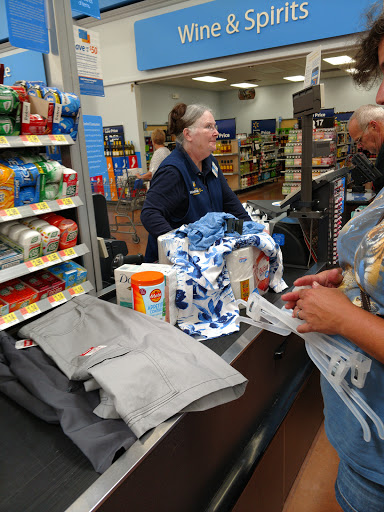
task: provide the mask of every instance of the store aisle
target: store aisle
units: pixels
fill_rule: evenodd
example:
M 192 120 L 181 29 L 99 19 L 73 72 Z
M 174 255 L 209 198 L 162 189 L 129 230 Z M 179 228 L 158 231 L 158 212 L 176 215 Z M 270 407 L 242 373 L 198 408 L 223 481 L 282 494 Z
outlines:
M 336 478 L 339 459 L 337 453 L 330 444 L 325 433 L 324 424 L 322 424 L 298 475 L 284 506 L 283 512 L 343 512 L 335 499 L 334 484 Z
M 281 193 L 283 178 L 280 178 L 276 181 L 256 188 L 250 191 L 239 194 L 238 196 L 241 202 L 245 202 L 248 200 L 252 200 L 260 199 L 269 200 L 273 199 L 280 200 L 284 198 L 284 197 Z M 132 234 L 126 234 L 121 231 L 134 231 L 129 226 L 119 228 L 119 231 L 111 234 L 117 239 L 126 241 L 129 254 L 133 255 L 139 253 L 144 254 L 147 242 L 148 233 L 142 225 L 136 225 L 136 232 L 140 239 L 138 244 L 134 243 Z M 115 223 L 115 205 L 110 204 L 108 207 L 109 224 Z M 140 223 L 140 212 L 137 210 L 134 214 L 134 223 Z M 120 217 L 119 222 L 125 222 L 124 218 Z M 128 215 L 132 216 L 132 212 L 128 212 Z

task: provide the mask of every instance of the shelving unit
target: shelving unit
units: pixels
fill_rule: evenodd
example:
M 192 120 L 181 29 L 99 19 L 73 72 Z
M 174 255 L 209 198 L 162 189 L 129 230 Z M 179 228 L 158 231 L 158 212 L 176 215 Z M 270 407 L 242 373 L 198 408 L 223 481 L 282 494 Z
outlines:
M 249 187 L 255 186 L 274 181 L 277 177 L 276 164 L 276 155 L 277 151 L 276 144 L 272 135 L 252 134 L 252 142 L 246 142 L 240 145 L 240 154 L 244 154 L 251 151 L 249 157 L 240 159 L 241 164 L 240 171 L 240 188 L 243 190 Z
M 284 182 L 282 188 L 282 194 L 287 195 L 301 187 L 301 173 L 302 135 L 302 130 L 290 130 L 288 134 L 288 139 L 285 141 L 283 153 L 279 156 L 285 160 L 284 171 Z M 314 157 L 312 160 L 312 179 L 317 177 L 322 173 L 327 172 L 336 167 L 336 143 L 337 137 L 335 129 L 319 129 L 315 128 L 313 132 L 313 141 L 330 141 L 330 152 L 328 156 L 322 157 Z
M 91 252 L 85 242 L 73 247 L 46 255 L 0 270 L 0 283 L 4 283 L 10 280 L 22 277 L 29 274 L 75 258 L 82 257 Z M 91 281 L 82 284 L 54 295 L 37 303 L 33 303 L 19 310 L 0 317 L 0 330 L 3 330 L 69 300 L 74 296 L 91 291 L 94 287 Z M 41 215 L 47 213 L 83 207 L 84 203 L 78 195 L 55 200 L 36 203 L 0 210 L 0 224 L 23 218 Z M 4 150 L 14 149 L 16 153 L 18 149 L 30 149 L 35 152 L 40 150 L 44 151 L 47 145 L 71 146 L 75 144 L 74 140 L 68 135 L 22 135 L 18 136 L 0 137 L 0 155 Z M 93 279 L 92 268 L 86 267 L 90 274 Z
M 232 190 L 238 190 L 240 187 L 240 162 L 239 143 L 238 139 L 225 141 L 221 140 L 216 142 L 216 151 L 212 154 L 218 161 L 221 169 L 226 178 L 228 183 Z
M 85 282 L 53 295 L 35 303 L 29 305 L 16 311 L 0 317 L 0 331 L 4 330 L 34 317 L 66 302 L 72 299 L 73 297 L 78 296 L 93 290 L 93 287 L 89 281 Z

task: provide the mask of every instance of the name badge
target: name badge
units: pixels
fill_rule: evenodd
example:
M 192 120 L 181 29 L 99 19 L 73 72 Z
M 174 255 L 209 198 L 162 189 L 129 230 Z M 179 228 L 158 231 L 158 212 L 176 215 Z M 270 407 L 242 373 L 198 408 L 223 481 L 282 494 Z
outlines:
M 214 162 L 212 162 L 212 168 L 211 168 L 213 173 L 216 178 L 218 177 L 218 168 Z

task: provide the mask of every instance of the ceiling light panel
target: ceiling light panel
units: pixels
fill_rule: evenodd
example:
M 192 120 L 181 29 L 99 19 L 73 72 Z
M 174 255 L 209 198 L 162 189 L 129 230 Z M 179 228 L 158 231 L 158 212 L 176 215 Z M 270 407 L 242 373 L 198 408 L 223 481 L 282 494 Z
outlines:
M 301 75 L 295 75 L 297 76 L 284 77 L 284 80 L 288 80 L 290 81 L 297 82 L 304 81 L 305 77 Z
M 328 63 L 334 65 L 339 65 L 348 64 L 355 61 L 354 60 L 354 59 L 346 55 L 342 56 L 328 58 L 324 58 L 323 60 Z
M 212 83 L 217 82 L 225 81 L 228 79 L 218 77 L 210 76 L 203 76 L 201 77 L 193 77 L 192 80 L 193 80 Z
M 244 82 L 242 83 L 230 84 L 230 86 L 240 88 L 249 88 L 258 87 L 258 85 L 256 84 L 248 83 Z

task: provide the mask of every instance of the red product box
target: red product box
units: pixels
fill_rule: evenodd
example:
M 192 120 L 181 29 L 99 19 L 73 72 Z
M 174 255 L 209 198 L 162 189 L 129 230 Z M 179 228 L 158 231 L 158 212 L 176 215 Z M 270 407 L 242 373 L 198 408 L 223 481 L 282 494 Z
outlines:
M 29 102 L 23 102 L 23 107 L 21 121 L 21 134 L 30 134 L 39 135 L 52 133 L 52 127 L 54 111 L 54 104 L 37 97 L 29 96 Z
M 8 305 L 9 309 L 9 313 L 13 312 L 37 301 L 38 299 L 38 294 L 35 290 L 19 279 L 15 279 L 2 283 L 0 286 L 0 299 Z
M 38 301 L 48 297 L 65 290 L 65 282 L 48 271 L 46 270 L 42 270 L 27 276 L 23 277 L 23 281 L 29 286 L 35 290 L 38 294 Z

